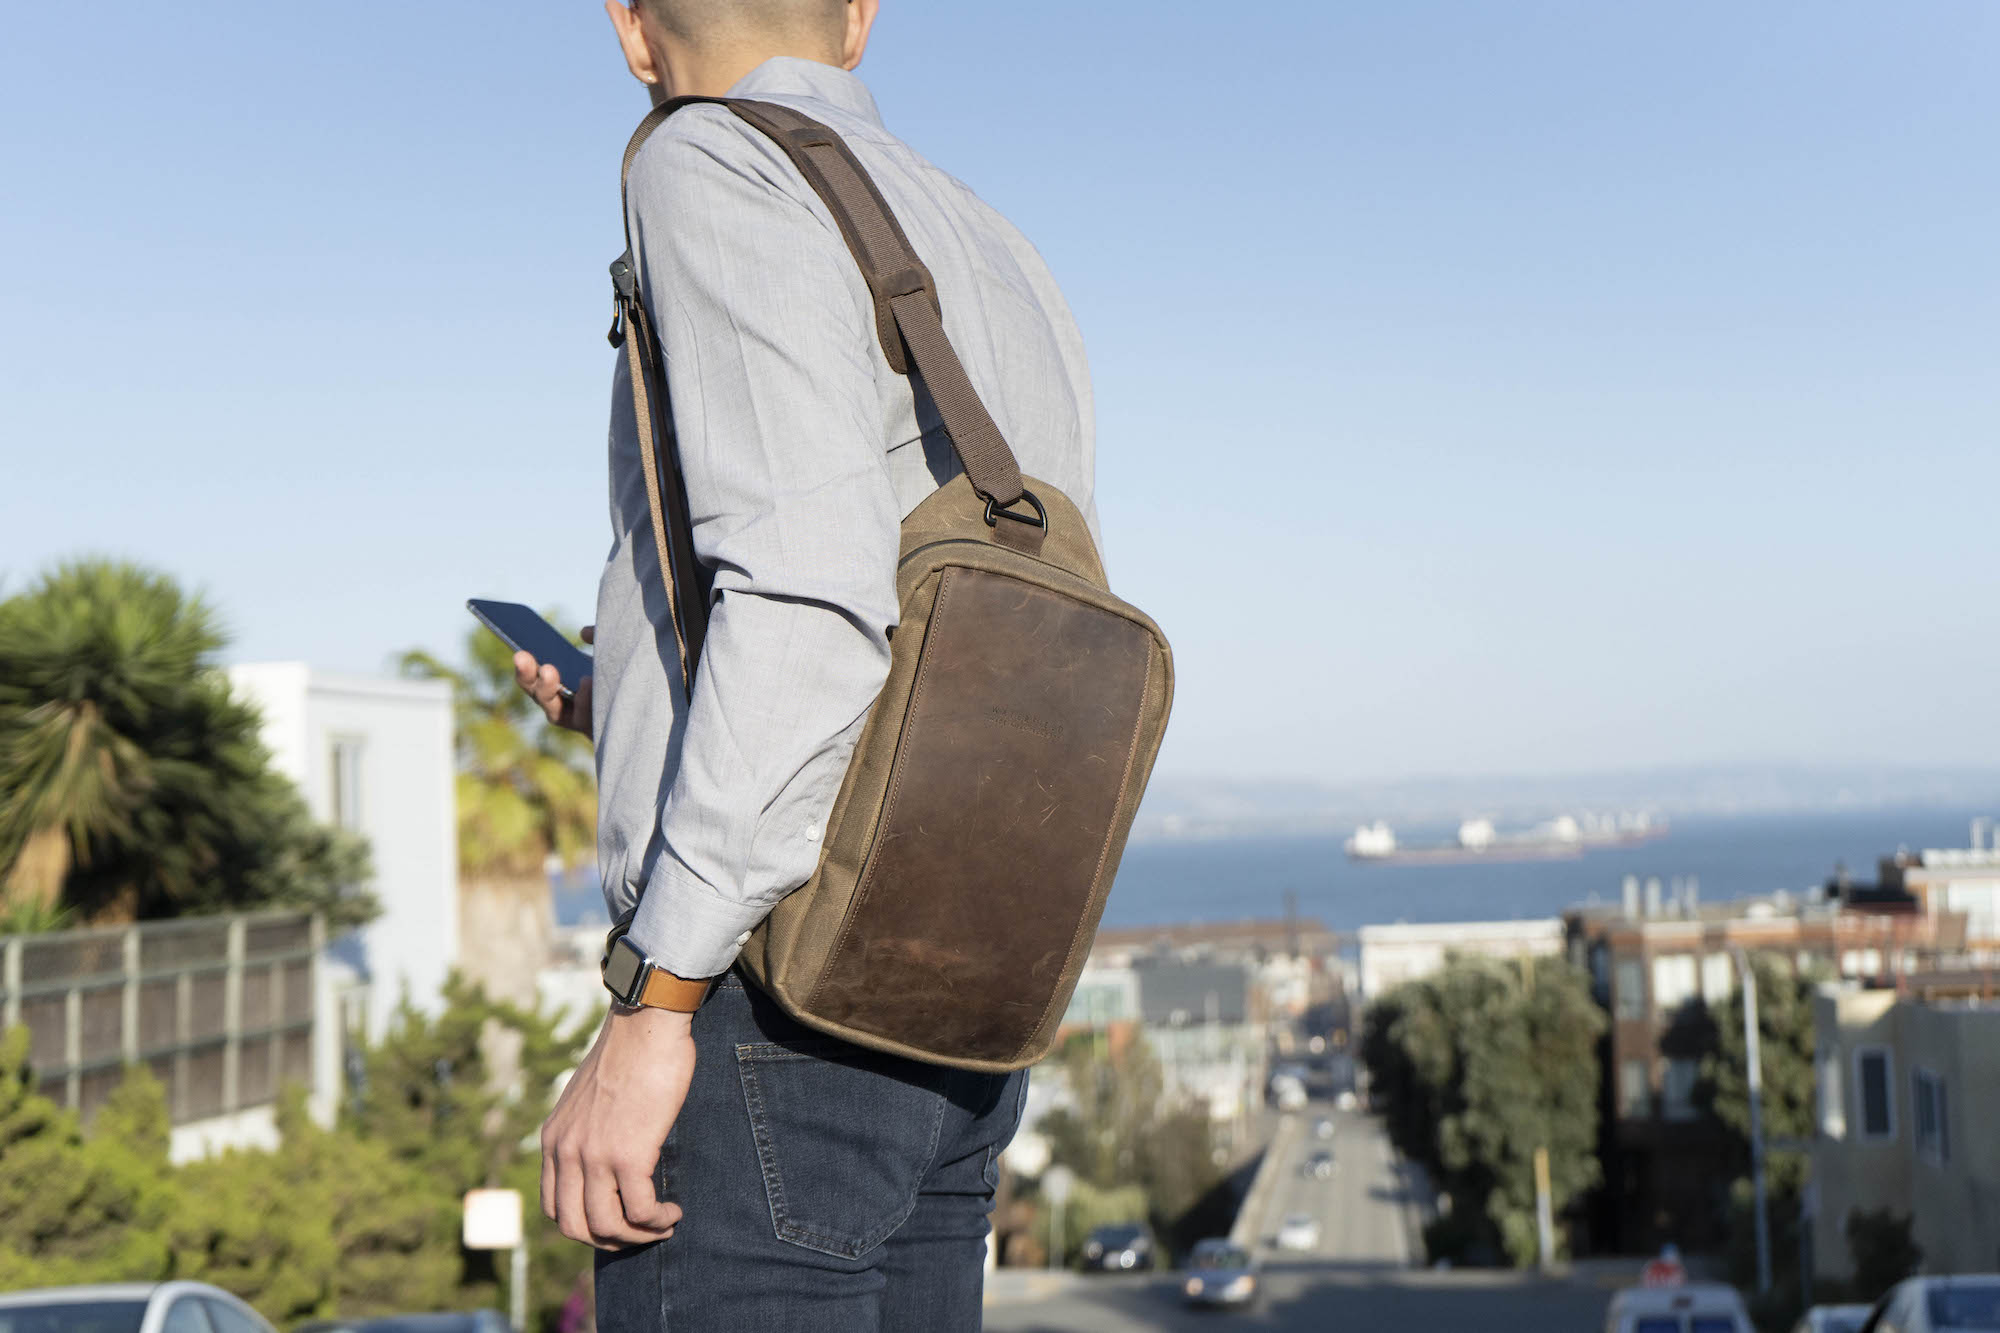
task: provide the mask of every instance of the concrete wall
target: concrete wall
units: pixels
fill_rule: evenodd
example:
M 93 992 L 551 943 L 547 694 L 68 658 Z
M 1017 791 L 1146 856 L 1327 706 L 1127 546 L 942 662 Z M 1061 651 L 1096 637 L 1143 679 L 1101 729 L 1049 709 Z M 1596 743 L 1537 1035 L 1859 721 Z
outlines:
M 2000 1108 L 2000 1007 L 1936 1005 L 1898 998 L 1892 991 L 1823 991 L 1814 1004 L 1819 1048 L 1820 1124 L 1813 1151 L 1816 1267 L 1828 1275 L 1847 1275 L 1853 1266 L 1844 1231 L 1850 1211 L 1888 1208 L 1913 1217 L 1913 1237 L 1924 1253 L 1926 1273 L 1990 1272 L 2000 1268 L 2000 1133 L 1994 1130 L 1995 1108 Z M 1871 1047 L 1889 1053 L 1890 1133 L 1874 1139 L 1865 1134 L 1857 1082 L 1856 1054 Z M 1916 1078 L 1920 1071 L 1942 1082 L 1945 1134 L 1941 1152 L 1919 1145 Z

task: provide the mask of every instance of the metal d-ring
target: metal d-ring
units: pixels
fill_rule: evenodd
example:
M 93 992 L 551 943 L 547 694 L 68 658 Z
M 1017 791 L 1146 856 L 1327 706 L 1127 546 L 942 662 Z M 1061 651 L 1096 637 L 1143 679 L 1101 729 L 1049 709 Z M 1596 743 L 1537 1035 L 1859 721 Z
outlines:
M 1024 489 L 1020 496 L 1036 511 L 1034 516 L 1013 512 L 1011 506 L 1006 508 L 999 507 L 993 497 L 987 496 L 983 519 L 989 527 L 997 527 L 997 519 L 1002 518 L 1047 530 L 1048 525 L 1046 509 L 1032 492 Z

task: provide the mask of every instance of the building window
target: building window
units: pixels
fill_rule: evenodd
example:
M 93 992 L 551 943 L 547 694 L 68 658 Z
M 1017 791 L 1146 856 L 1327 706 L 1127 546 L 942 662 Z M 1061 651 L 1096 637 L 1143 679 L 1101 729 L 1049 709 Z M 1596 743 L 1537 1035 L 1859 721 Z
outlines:
M 1662 1112 L 1665 1119 L 1678 1122 L 1691 1121 L 1699 1116 L 1694 1097 L 1700 1067 L 1699 1061 L 1691 1058 L 1669 1058 L 1665 1064 L 1662 1091 Z
M 1819 1129 L 1822 1136 L 1834 1140 L 1844 1139 L 1846 1134 L 1846 1121 L 1842 1081 L 1842 1064 L 1836 1051 L 1829 1049 L 1821 1051 L 1816 1060 L 1816 1092 L 1818 1104 Z
M 1698 995 L 1698 962 L 1693 954 L 1667 954 L 1656 956 L 1652 961 L 1653 999 L 1660 1017 L 1669 1018 Z
M 1945 1081 L 1930 1070 L 1918 1069 L 1913 1072 L 1913 1146 L 1918 1156 L 1941 1166 L 1949 1160 L 1949 1143 Z
M 1619 1107 L 1621 1116 L 1630 1119 L 1642 1119 L 1651 1116 L 1651 1089 L 1647 1062 L 1640 1059 L 1627 1059 L 1620 1065 L 1619 1090 Z
M 1646 1017 L 1644 968 L 1640 960 L 1633 958 L 1620 958 L 1615 963 L 1614 980 L 1615 1016 L 1621 1020 L 1636 1020 Z
M 1856 1080 L 1860 1138 L 1867 1140 L 1884 1140 L 1893 1138 L 1895 1133 L 1893 1098 L 1893 1056 L 1886 1047 L 1866 1047 L 1855 1052 Z
M 362 815 L 361 768 L 363 741 L 359 736 L 336 736 L 330 742 L 330 822 L 337 827 L 352 830 L 360 829 Z
M 1724 953 L 1709 953 L 1703 957 L 1701 964 L 1702 996 L 1705 1002 L 1712 1007 L 1720 1004 L 1729 998 L 1735 987 L 1734 970 L 1730 956 Z

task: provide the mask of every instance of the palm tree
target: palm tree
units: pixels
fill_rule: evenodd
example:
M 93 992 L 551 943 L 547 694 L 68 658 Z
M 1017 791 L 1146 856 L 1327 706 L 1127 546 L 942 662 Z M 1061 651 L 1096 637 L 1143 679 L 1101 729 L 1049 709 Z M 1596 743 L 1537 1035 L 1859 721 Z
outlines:
M 533 1003 L 536 974 L 546 961 L 554 926 L 549 871 L 552 863 L 567 868 L 594 856 L 596 795 L 587 739 L 547 723 L 540 710 L 516 684 L 511 649 L 485 629 L 474 626 L 468 634 L 465 668 L 452 667 L 422 649 L 406 652 L 399 661 L 404 676 L 448 680 L 453 690 L 458 761 L 457 797 L 460 873 L 461 967 L 496 998 L 518 1003 Z
M 163 575 L 125 563 L 85 559 L 58 564 L 24 592 L 0 603 L 0 897 L 9 923 L 57 924 L 72 917 L 110 923 L 284 900 L 322 907 L 336 926 L 367 919 L 373 903 L 354 889 L 366 876 L 366 849 L 357 839 L 314 825 L 294 787 L 271 768 L 254 709 L 234 696 L 214 660 L 226 641 L 210 608 Z

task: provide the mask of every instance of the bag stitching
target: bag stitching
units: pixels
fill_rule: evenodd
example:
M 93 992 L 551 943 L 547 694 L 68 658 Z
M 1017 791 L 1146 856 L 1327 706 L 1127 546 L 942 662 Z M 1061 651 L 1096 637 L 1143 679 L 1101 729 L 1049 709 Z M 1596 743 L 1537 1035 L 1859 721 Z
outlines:
M 904 747 L 909 744 L 913 729 L 911 722 L 917 712 L 933 663 L 927 651 L 931 631 L 936 625 L 955 582 L 951 575 L 956 567 L 948 567 L 940 578 L 938 590 L 925 625 L 925 643 L 908 705 L 904 711 L 904 727 L 891 763 L 890 786 L 876 821 L 875 831 L 861 879 L 846 910 L 840 931 L 803 1006 L 808 1012 L 813 1009 L 852 933 L 853 924 L 872 889 L 879 862 L 877 855 L 882 829 L 890 824 L 907 770 L 902 762 Z

